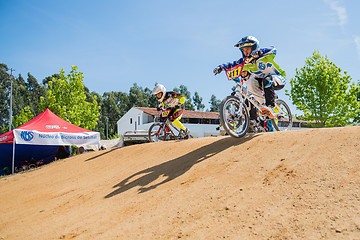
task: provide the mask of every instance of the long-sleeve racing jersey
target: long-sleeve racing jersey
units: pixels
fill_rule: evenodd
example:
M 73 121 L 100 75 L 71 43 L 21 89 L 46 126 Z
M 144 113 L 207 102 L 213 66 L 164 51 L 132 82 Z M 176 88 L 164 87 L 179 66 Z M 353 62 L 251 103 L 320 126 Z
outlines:
M 280 75 L 286 78 L 286 74 L 284 70 L 282 70 L 279 66 L 274 60 L 274 59 L 276 55 L 276 49 L 275 47 L 272 47 L 268 48 L 264 48 L 260 49 L 261 53 L 260 57 L 257 60 L 250 63 L 246 63 L 243 68 L 243 71 L 249 71 L 250 73 L 255 75 L 255 77 L 259 78 L 263 78 L 270 75 Z M 228 69 L 234 66 L 241 64 L 243 64 L 244 60 L 245 59 L 241 58 L 240 59 L 231 63 L 223 64 L 219 66 L 224 69 Z
M 165 93 L 165 96 L 162 103 L 160 105 L 161 107 L 165 107 L 165 105 L 169 106 L 169 107 L 173 108 L 177 106 L 179 107 L 183 107 L 184 102 L 185 104 L 186 98 L 183 94 L 181 94 L 171 91 Z

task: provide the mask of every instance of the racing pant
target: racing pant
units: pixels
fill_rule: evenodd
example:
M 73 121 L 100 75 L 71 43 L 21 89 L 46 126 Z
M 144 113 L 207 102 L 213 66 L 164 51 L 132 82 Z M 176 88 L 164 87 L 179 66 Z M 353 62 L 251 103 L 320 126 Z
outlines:
M 170 114 L 171 118 L 170 116 L 170 121 L 176 126 L 181 129 L 181 130 L 186 131 L 186 128 L 180 121 L 181 118 L 183 113 L 184 113 L 185 109 L 178 108 L 176 109 L 177 108 L 172 108 Z
M 265 104 L 267 106 L 275 107 L 275 94 L 274 90 L 279 90 L 283 88 L 285 84 L 285 78 L 280 75 L 277 75 L 273 74 L 275 75 L 271 75 L 264 77 L 266 78 L 259 78 L 252 76 L 247 80 L 247 86 L 249 90 L 253 92 L 259 96 L 253 95 L 256 100 L 261 104 Z M 256 119 L 256 110 L 254 106 L 251 106 L 250 115 L 250 119 L 252 120 Z M 263 95 L 262 91 L 264 91 L 265 99 L 265 103 L 263 99 L 264 98 L 258 97 Z

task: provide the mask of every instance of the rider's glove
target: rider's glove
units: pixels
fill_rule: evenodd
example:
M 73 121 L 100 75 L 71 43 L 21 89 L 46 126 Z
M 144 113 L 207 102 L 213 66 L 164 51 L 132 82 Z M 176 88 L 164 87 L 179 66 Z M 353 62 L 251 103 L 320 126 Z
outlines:
M 157 107 L 157 111 L 161 111 L 163 109 L 161 107 Z
M 214 74 L 216 75 L 220 73 L 221 73 L 222 69 L 219 65 L 218 67 L 216 67 L 213 71 Z
M 235 96 L 236 92 L 234 90 L 231 94 L 231 96 Z

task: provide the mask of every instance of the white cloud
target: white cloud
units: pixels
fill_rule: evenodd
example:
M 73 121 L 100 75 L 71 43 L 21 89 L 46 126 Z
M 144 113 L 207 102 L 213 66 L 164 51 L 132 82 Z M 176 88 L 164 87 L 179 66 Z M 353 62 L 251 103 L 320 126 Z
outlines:
M 331 9 L 335 11 L 338 17 L 339 21 L 339 24 L 342 28 L 347 22 L 347 18 L 346 8 L 344 7 L 339 6 L 339 2 L 335 0 L 324 0 L 325 3 L 329 5 Z
M 358 56 L 360 59 L 360 37 L 356 35 L 353 36 L 357 51 Z

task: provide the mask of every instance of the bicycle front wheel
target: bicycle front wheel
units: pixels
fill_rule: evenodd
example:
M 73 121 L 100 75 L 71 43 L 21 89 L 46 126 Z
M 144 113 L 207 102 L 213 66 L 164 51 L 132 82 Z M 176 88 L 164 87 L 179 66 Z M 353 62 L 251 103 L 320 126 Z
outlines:
M 152 142 L 166 141 L 167 137 L 167 134 L 165 129 L 161 123 L 156 123 L 150 126 L 152 127 L 149 128 L 148 135 L 149 141 Z
M 290 108 L 289 107 L 286 103 L 286 102 L 280 99 L 276 99 L 275 101 L 275 105 L 274 110 L 276 117 L 275 119 L 272 119 L 272 122 L 274 126 L 277 131 L 286 131 L 291 130 L 291 129 L 293 125 L 293 120 Z
M 231 136 L 237 138 L 243 137 L 247 133 L 249 126 L 249 115 L 245 104 L 241 102 L 237 97 L 232 96 L 228 96 L 221 102 L 220 109 L 220 121 L 226 132 Z

